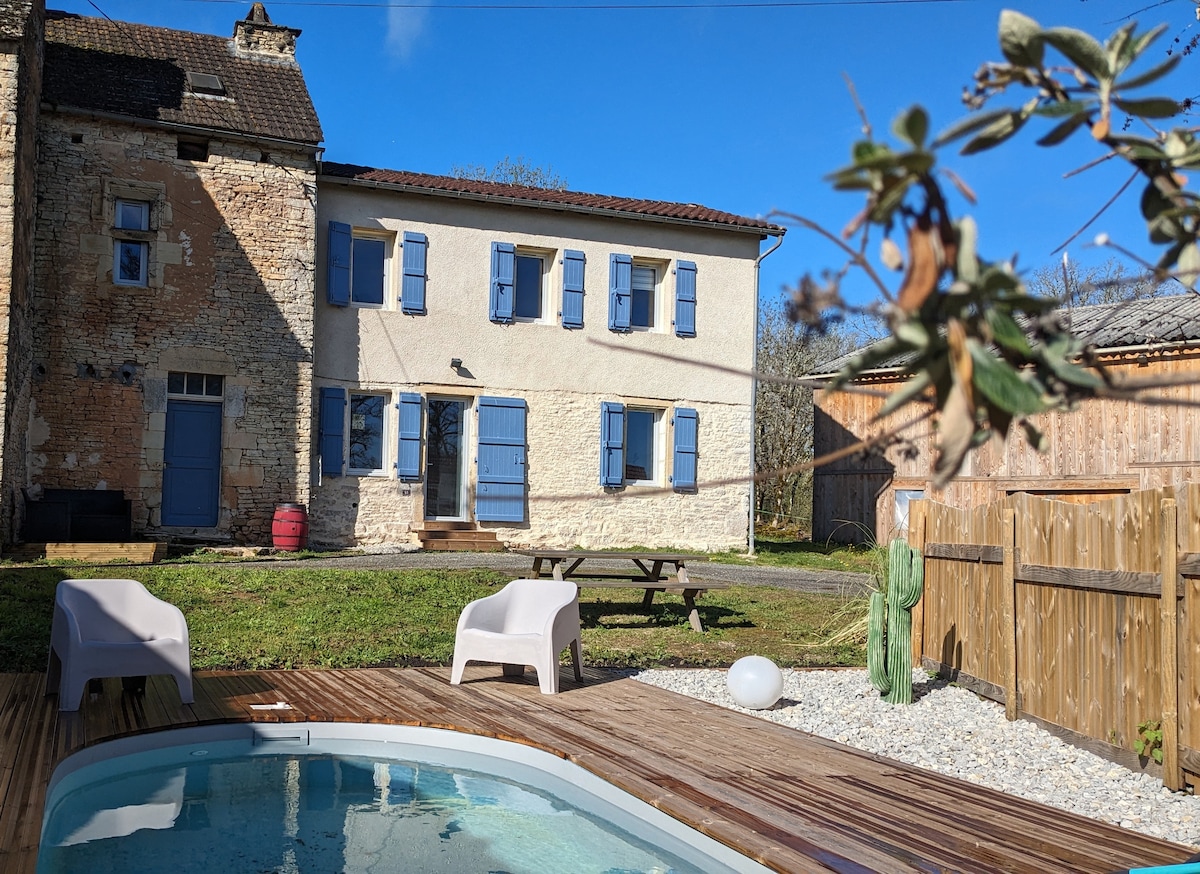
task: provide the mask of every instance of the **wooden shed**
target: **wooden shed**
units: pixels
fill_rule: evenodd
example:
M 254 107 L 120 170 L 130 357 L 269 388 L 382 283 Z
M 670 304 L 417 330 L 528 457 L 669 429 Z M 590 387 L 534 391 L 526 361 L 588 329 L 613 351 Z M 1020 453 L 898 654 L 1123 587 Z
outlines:
M 880 544 L 906 532 L 908 502 L 925 496 L 964 510 L 1020 492 L 1083 503 L 1128 492 L 1200 480 L 1200 295 L 1191 294 L 1066 309 L 1071 329 L 1090 343 L 1117 382 L 1163 381 L 1179 383 L 1152 392 L 1167 403 L 1151 404 L 1111 400 L 1088 401 L 1072 411 L 1041 414 L 1030 419 L 1047 437 L 1048 449 L 1039 453 L 1015 430 L 1006 442 L 996 439 L 972 452 L 957 479 L 939 492 L 932 489 L 933 433 L 928 423 L 919 423 L 885 448 L 861 452 L 815 470 L 813 492 L 813 541 L 863 542 L 873 538 Z M 814 453 L 817 458 L 890 430 L 919 414 L 915 407 L 902 409 L 885 421 L 875 421 L 886 395 L 904 382 L 903 360 L 865 374 L 855 385 L 863 392 L 814 393 Z M 829 379 L 850 359 L 848 355 L 826 364 L 814 377 Z

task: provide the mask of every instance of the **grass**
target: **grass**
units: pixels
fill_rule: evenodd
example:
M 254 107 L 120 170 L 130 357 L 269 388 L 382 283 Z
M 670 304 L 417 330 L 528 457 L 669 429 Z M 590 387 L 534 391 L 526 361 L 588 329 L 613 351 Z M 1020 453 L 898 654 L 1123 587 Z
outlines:
M 467 602 L 494 592 L 509 579 L 509 574 L 487 570 L 418 570 L 276 569 L 254 562 L 241 564 L 126 566 L 119 575 L 139 579 L 152 593 L 179 606 L 188 620 L 194 669 L 240 669 L 358 667 L 450 663 L 458 615 Z M 706 633 L 691 631 L 681 597 L 659 593 L 650 609 L 643 608 L 641 589 L 584 589 L 581 594 L 584 660 L 587 664 L 617 667 L 682 666 L 725 666 L 744 655 L 763 655 L 783 666 L 862 666 L 866 659 L 861 642 L 825 643 L 836 629 L 846 598 L 762 587 L 735 587 L 706 594 L 697 602 Z M 0 579 L 0 672 L 25 672 L 45 669 L 55 584 L 66 577 L 112 577 L 111 567 L 7 568 Z

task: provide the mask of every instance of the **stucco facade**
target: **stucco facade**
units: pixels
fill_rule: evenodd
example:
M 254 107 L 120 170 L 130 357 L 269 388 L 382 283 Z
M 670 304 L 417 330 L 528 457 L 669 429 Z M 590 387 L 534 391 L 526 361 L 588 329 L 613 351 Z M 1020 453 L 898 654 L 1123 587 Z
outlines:
M 430 520 L 459 520 L 492 531 L 509 547 L 611 547 L 641 545 L 714 550 L 746 547 L 752 431 L 750 377 L 755 339 L 755 265 L 764 231 L 557 207 L 432 193 L 323 175 L 318 186 L 315 390 L 331 388 L 384 396 L 382 466 L 370 472 L 351 474 L 349 460 L 333 472 L 316 463 L 310 512 L 313 540 L 330 544 L 412 541 Z M 479 397 L 515 398 L 524 404 L 523 512 L 519 521 L 481 519 L 479 499 Z M 388 253 L 383 304 L 337 306 L 329 302 L 329 222 L 344 224 L 356 238 L 382 240 Z M 654 469 L 645 480 L 602 486 L 602 405 L 608 403 L 654 415 Z M 538 317 L 497 319 L 490 307 L 494 243 L 504 243 L 541 261 L 542 303 Z M 655 269 L 654 327 L 610 330 L 610 271 L 614 252 Z M 430 399 L 460 401 L 461 456 L 453 471 L 433 470 L 429 450 L 431 414 Z M 401 478 L 394 463 L 400 424 L 396 403 L 404 394 L 421 398 L 420 462 L 415 476 Z M 678 409 L 696 411 L 696 484 L 677 488 L 675 414 Z M 424 248 L 424 305 L 420 313 L 403 312 L 405 248 L 411 238 Z M 679 265 L 695 265 L 695 336 L 679 336 L 674 323 Z M 582 327 L 565 328 L 562 319 L 565 254 L 583 264 Z M 448 477 L 463 498 L 456 508 L 430 505 L 430 477 Z

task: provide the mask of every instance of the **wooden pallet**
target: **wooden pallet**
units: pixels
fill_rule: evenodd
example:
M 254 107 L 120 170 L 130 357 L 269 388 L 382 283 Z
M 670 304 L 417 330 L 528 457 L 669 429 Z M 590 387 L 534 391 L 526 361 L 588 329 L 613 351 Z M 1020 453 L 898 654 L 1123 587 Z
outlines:
M 42 559 L 51 560 L 66 560 L 99 563 L 123 561 L 140 564 L 159 562 L 167 556 L 167 544 L 159 542 L 127 542 L 123 543 L 40 543 L 13 545 L 4 555 L 9 559 L 30 561 Z

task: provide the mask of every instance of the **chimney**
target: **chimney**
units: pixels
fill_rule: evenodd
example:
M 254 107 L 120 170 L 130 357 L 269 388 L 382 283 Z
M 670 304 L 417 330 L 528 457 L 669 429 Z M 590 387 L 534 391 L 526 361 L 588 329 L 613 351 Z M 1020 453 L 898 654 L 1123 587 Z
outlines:
M 236 54 L 258 60 L 272 60 L 295 63 L 295 50 L 296 38 L 301 34 L 300 30 L 272 24 L 264 6 L 261 2 L 254 2 L 246 18 L 236 22 L 232 43 Z

